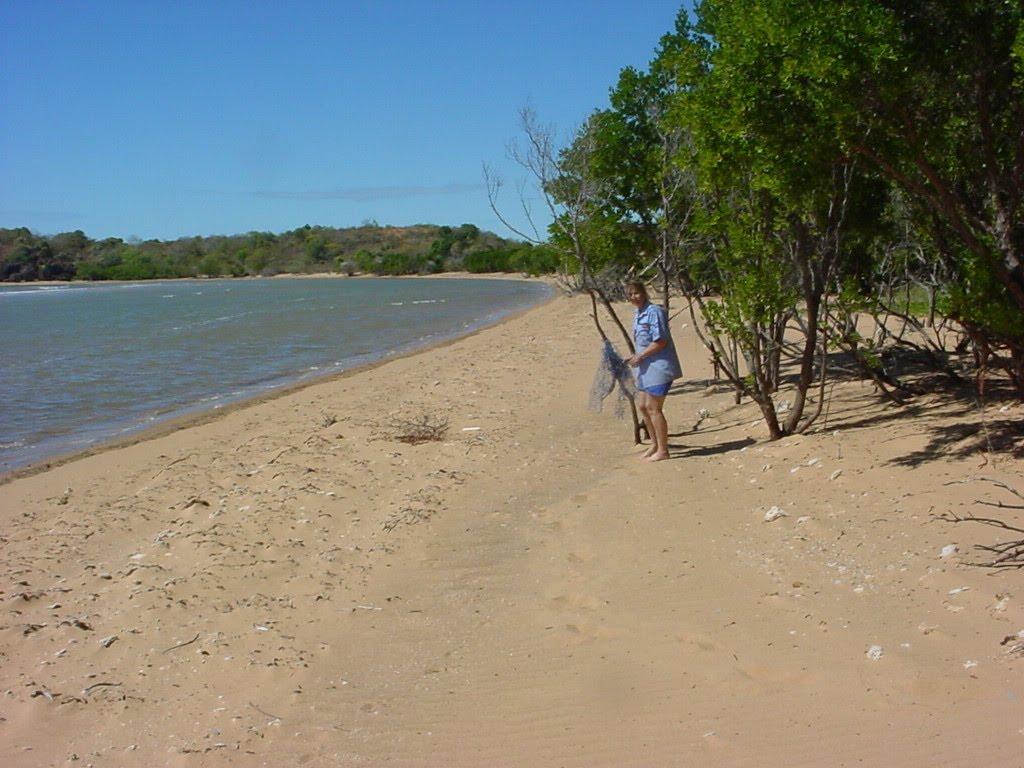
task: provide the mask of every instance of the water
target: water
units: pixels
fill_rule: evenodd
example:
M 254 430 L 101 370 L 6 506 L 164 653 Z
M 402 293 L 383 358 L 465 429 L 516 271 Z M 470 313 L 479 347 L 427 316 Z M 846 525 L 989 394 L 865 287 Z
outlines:
M 302 279 L 211 280 L 56 286 L 0 286 L 0 473 L 145 428 L 158 421 L 191 412 L 219 407 L 304 378 L 326 375 L 465 333 L 545 298 L 551 290 L 542 284 L 504 280 L 306 278 Z

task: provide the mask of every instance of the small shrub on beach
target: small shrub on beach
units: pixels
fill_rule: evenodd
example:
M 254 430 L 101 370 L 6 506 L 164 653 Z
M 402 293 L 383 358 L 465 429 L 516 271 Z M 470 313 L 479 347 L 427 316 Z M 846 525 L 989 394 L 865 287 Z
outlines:
M 435 442 L 444 440 L 449 426 L 449 421 L 447 417 L 437 417 L 426 414 L 414 420 L 396 419 L 391 422 L 391 438 L 411 445 L 415 445 L 427 442 Z

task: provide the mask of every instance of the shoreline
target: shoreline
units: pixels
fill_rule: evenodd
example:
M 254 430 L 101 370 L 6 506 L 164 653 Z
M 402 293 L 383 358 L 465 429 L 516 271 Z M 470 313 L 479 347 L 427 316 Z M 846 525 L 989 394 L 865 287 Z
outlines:
M 339 371 L 310 376 L 265 390 L 222 405 L 205 408 L 193 405 L 198 410 L 157 420 L 153 424 L 134 430 L 123 436 L 103 439 L 86 448 L 59 454 L 4 472 L 0 472 L 0 486 L 20 478 L 35 475 L 80 459 L 155 439 L 185 429 L 214 421 L 223 415 L 257 404 L 268 402 L 315 385 L 355 375 L 393 361 L 427 352 L 450 345 L 460 340 L 506 322 L 555 300 L 559 294 L 552 282 L 541 278 L 518 278 L 506 278 L 527 282 L 538 282 L 548 285 L 551 291 L 547 297 L 528 307 L 511 312 L 470 331 L 401 352 L 388 353 L 382 358 Z M 469 273 L 452 273 L 452 279 L 496 279 L 488 274 L 473 276 Z M 295 277 L 302 279 L 332 276 L 332 275 L 279 276 L 288 279 Z M 107 281 L 77 281 L 99 284 L 115 284 Z M 145 281 L 117 281 L 123 284 L 132 284 Z M 182 278 L 182 282 L 197 278 Z
M 237 277 L 228 275 L 214 276 L 171 278 L 152 278 L 133 280 L 49 280 L 0 282 L 0 286 L 35 286 L 126 285 L 168 282 L 204 282 L 214 280 L 247 281 L 258 280 L 317 279 L 426 279 L 434 278 L 445 279 L 484 279 L 517 280 L 554 284 L 555 280 L 550 276 L 532 276 L 521 273 L 475 273 L 459 271 L 430 274 L 390 275 L 378 275 L 370 273 L 363 273 L 348 275 L 337 272 L 299 273 L 282 273 L 271 276 L 246 275 Z

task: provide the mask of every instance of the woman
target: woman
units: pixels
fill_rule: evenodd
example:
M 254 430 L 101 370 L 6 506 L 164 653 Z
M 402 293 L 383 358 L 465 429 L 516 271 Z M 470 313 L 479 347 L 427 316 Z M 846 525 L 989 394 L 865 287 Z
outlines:
M 681 368 L 676 350 L 670 334 L 667 312 L 661 307 L 650 303 L 645 285 L 639 281 L 627 283 L 626 290 L 628 300 L 637 308 L 633 330 L 636 353 L 626 362 L 636 368 L 637 397 L 636 402 L 652 441 L 651 447 L 641 457 L 651 462 L 668 459 L 668 427 L 663 411 L 664 401 L 673 380 L 681 376 Z

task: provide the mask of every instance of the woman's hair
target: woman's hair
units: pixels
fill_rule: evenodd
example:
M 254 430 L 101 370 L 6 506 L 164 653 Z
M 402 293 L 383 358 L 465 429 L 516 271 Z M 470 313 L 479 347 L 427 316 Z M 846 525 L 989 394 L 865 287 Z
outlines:
M 646 286 L 643 281 L 628 281 L 625 286 L 627 292 L 631 289 L 635 289 L 641 292 L 645 297 L 649 298 Z

